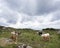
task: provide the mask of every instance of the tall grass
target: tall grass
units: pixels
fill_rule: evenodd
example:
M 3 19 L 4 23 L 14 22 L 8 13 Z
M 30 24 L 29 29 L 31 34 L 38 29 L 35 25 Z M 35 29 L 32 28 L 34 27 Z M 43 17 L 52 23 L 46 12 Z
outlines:
M 22 32 L 20 36 L 19 34 L 18 41 L 18 43 L 24 43 L 29 45 L 33 47 L 34 48 L 60 48 L 60 35 L 58 35 L 56 31 L 46 30 L 45 29 L 46 34 L 47 32 L 50 33 L 50 40 L 45 42 L 45 41 L 42 40 L 41 36 L 38 35 L 38 33 L 37 35 L 35 31 L 31 30 L 19 30 L 19 32 Z M 9 38 L 10 36 L 10 32 L 8 31 L 3 31 L 5 32 L 0 34 L 0 40 L 2 37 Z M 13 46 L 17 46 L 14 44 L 10 44 L 12 45 L 8 45 L 3 48 L 16 48 Z M 17 29 L 17 31 L 18 31 L 18 30 Z

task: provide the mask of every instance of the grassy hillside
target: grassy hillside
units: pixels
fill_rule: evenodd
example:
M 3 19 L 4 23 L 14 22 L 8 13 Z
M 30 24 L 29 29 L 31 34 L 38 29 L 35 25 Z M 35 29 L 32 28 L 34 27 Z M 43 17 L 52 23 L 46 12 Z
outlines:
M 3 28 L 0 28 L 0 40 L 1 40 L 2 38 L 10 38 L 11 35 L 10 33 L 11 31 L 14 31 L 14 30 L 18 32 L 21 32 L 21 35 L 19 35 L 19 37 L 18 37 L 18 43 L 24 43 L 29 45 L 32 46 L 33 48 L 60 48 L 60 35 L 57 34 L 57 31 L 54 31 L 54 30 L 44 30 L 44 32 L 47 32 L 50 33 L 50 36 L 51 38 L 50 38 L 50 41 L 44 41 L 42 39 L 41 36 L 39 36 L 38 34 L 37 35 L 35 30 L 32 30 L 32 29 L 13 29 L 13 28 L 5 28 L 3 29 Z M 16 45 L 14 43 L 13 44 L 7 45 L 6 46 L 2 46 L 0 45 L 1 47 L 0 48 L 15 48 Z M 0 41 L 1 42 L 1 41 Z M 0 44 L 1 44 L 1 43 Z

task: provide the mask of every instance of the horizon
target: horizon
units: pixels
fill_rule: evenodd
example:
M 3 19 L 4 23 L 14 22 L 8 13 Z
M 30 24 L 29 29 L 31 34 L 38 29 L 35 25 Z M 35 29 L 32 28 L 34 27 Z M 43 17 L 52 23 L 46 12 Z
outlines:
M 60 29 L 60 0 L 0 0 L 0 26 L 3 26 L 17 28 L 30 28 L 36 30 L 38 30 L 46 28 L 51 28 Z
M 18 28 L 10 27 L 4 26 L 0 26 L 0 27 L 7 28 L 19 29 L 23 29 L 32 30 L 38 30 L 42 31 L 47 29 L 50 30 L 48 29 L 52 30 L 50 29 L 56 30 L 60 30 L 60 29 L 54 28 L 48 28 L 38 29 L 26 28 Z

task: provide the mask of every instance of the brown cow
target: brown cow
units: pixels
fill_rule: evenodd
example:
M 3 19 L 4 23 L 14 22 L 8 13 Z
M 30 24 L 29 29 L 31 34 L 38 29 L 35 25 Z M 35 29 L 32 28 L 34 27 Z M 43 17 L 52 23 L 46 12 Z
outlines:
M 18 38 L 18 36 L 20 33 L 14 31 L 12 32 L 11 33 L 11 37 L 10 38 L 15 42 L 17 42 Z

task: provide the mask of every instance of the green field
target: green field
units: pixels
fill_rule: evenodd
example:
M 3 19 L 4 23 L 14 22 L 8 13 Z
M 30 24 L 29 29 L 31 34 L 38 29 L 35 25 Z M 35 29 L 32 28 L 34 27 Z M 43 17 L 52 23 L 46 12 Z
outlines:
M 57 34 L 57 31 L 51 30 L 44 30 L 44 32 L 48 33 L 46 32 L 50 33 L 50 40 L 48 41 L 43 41 L 41 37 L 41 36 L 38 35 L 35 30 L 27 29 L 19 29 L 21 30 L 16 30 L 17 32 L 21 32 L 21 36 L 20 34 L 18 38 L 18 43 L 22 43 L 32 46 L 34 48 L 60 48 L 60 35 Z M 3 29 L 5 30 L 0 29 L 0 40 L 3 38 L 10 38 L 11 34 L 9 33 L 15 29 L 11 29 L 13 30 Z M 3 46 L 1 46 L 0 44 L 0 48 L 15 48 L 16 44 L 12 43 L 14 44 L 10 44 Z M 0 43 L 1 44 L 1 40 Z M 5 43 L 2 44 L 3 45 Z

